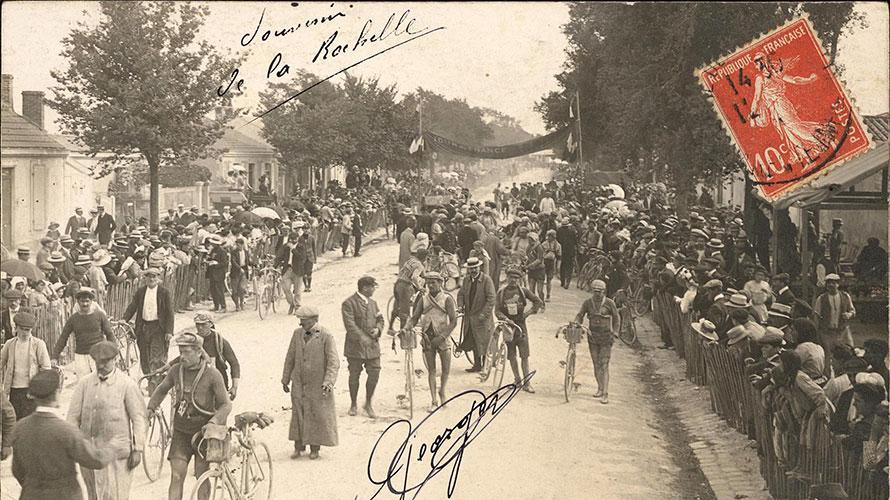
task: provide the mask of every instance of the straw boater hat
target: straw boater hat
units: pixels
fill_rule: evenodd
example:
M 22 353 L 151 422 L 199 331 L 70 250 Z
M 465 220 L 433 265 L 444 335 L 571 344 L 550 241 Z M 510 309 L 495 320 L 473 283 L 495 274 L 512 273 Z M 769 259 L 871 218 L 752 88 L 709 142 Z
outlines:
M 61 252 L 55 251 L 50 254 L 50 256 L 47 260 L 47 262 L 54 263 L 61 263 L 66 261 L 67 259 L 63 256 Z
M 724 248 L 724 244 L 723 243 L 720 239 L 716 238 L 711 238 L 707 244 L 708 247 L 711 248 L 716 249 L 720 249 Z
M 727 333 L 728 341 L 727 340 L 728 345 L 733 345 L 743 340 L 748 337 L 748 332 L 743 325 L 737 325 L 730 329 Z
M 111 256 L 107 250 L 101 249 L 93 254 L 93 264 L 100 267 L 108 264 L 111 260 Z
M 482 266 L 482 261 L 479 259 L 475 257 L 471 257 L 466 260 L 466 267 L 469 269 L 480 267 Z
M 704 338 L 710 341 L 718 341 L 719 338 L 716 332 L 716 327 L 711 321 L 707 320 L 701 320 L 701 321 L 692 323 L 692 328 Z
M 76 265 L 80 266 L 85 265 L 89 265 L 92 261 L 92 260 L 89 255 L 85 254 L 80 254 L 82 255 L 79 255 L 75 264 Z
M 751 301 L 744 295 L 739 293 L 735 293 L 730 296 L 729 300 L 724 304 L 728 307 L 737 308 L 746 308 L 751 306 Z

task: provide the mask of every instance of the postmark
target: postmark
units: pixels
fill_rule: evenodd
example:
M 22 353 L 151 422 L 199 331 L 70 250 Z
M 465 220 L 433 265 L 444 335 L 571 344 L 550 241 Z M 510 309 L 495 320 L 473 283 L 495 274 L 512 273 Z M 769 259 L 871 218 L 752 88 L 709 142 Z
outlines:
M 784 198 L 816 178 L 842 166 L 845 162 L 870 148 L 873 143 L 852 100 L 831 66 L 808 18 L 802 16 L 757 39 L 713 63 L 696 71 L 696 76 L 711 100 L 723 125 L 744 161 L 751 179 L 765 199 L 771 202 Z

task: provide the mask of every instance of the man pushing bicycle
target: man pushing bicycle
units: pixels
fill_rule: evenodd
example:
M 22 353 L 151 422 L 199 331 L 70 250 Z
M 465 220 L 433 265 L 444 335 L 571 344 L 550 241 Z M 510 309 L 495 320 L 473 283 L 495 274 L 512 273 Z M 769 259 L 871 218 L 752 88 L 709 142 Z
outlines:
M 522 269 L 512 266 L 507 272 L 507 284 L 497 292 L 495 314 L 499 320 L 509 320 L 519 328 L 512 340 L 506 341 L 507 351 L 507 357 L 510 362 L 516 385 L 522 380 L 528 380 L 529 370 L 528 358 L 530 354 L 528 332 L 525 318 L 538 312 L 545 305 L 539 297 L 520 284 L 523 276 Z M 522 371 L 522 378 L 520 378 L 518 365 L 516 357 L 517 348 L 520 356 Z M 532 393 L 536 392 L 530 383 L 526 383 L 522 388 L 527 392 Z M 526 310 L 529 300 L 532 304 L 530 310 Z

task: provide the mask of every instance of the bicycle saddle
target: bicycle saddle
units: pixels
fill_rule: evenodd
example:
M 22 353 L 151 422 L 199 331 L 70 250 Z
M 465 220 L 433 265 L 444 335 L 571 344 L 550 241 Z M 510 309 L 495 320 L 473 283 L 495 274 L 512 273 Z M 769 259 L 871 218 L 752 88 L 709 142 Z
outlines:
M 250 412 L 245 412 L 235 416 L 235 425 L 239 430 L 243 430 L 251 425 L 256 424 L 258 428 L 262 429 L 274 422 L 273 418 L 262 413 Z

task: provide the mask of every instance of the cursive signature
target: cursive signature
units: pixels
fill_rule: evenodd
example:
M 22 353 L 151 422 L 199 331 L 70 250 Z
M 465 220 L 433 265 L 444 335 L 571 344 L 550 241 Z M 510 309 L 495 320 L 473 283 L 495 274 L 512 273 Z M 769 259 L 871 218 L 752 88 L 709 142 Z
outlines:
M 467 390 L 452 397 L 418 423 L 416 427 L 408 420 L 401 419 L 390 424 L 379 437 L 369 457 L 367 474 L 370 481 L 379 487 L 371 498 L 376 498 L 384 488 L 403 499 L 412 491 L 414 499 L 428 481 L 450 466 L 447 494 L 450 499 L 456 486 L 464 451 L 510 402 L 527 382 L 535 375 L 534 370 L 518 384 L 508 384 L 488 395 L 478 390 Z M 435 433 L 435 422 L 445 418 L 444 409 L 468 403 L 469 408 L 456 423 L 448 423 L 441 432 Z M 375 458 L 392 456 L 382 473 L 374 471 Z M 413 473 L 411 466 L 417 462 L 428 463 L 429 469 Z

